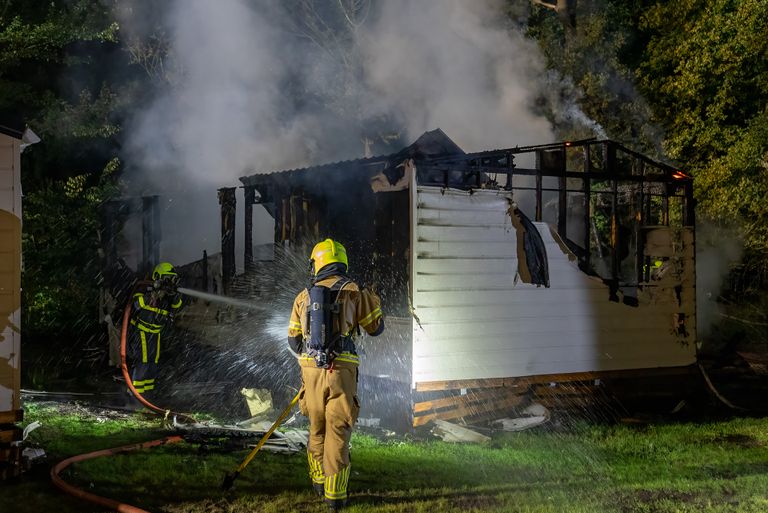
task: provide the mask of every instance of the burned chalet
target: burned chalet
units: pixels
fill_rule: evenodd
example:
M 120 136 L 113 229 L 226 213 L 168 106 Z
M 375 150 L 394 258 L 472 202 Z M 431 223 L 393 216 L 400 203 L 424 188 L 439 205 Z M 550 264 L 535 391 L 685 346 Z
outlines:
M 251 209 L 261 203 L 274 219 L 274 243 L 306 255 L 314 242 L 330 236 L 348 247 L 351 274 L 359 281 L 376 287 L 382 297 L 388 328 L 386 337 L 362 341 L 361 380 L 387 380 L 404 391 L 412 425 L 422 425 L 433 419 L 486 418 L 535 398 L 546 405 L 584 400 L 607 389 L 633 391 L 640 380 L 655 379 L 668 389 L 675 378 L 685 381 L 696 360 L 694 221 L 691 179 L 679 170 L 650 159 L 610 140 L 590 140 L 466 153 L 439 129 L 425 133 L 403 151 L 390 155 L 242 177 L 246 200 L 245 265 L 253 263 Z M 224 287 L 234 274 L 234 234 L 228 231 L 227 219 L 234 215 L 234 189 L 221 189 L 223 245 L 222 264 Z

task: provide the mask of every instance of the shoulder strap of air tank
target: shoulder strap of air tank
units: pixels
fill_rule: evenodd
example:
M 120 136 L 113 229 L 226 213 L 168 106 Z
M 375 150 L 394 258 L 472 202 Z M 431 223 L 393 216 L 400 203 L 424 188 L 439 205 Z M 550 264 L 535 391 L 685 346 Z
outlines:
M 306 289 L 305 287 L 306 297 L 306 301 L 304 305 L 304 310 L 306 316 L 307 314 L 307 327 L 309 324 L 309 320 L 308 316 L 311 309 L 311 303 L 310 288 L 312 287 L 307 287 Z
M 334 307 L 334 312 L 339 312 L 341 303 L 341 296 L 340 291 L 347 285 L 353 281 L 347 278 L 340 277 L 330 288 L 332 294 L 332 299 Z
M 343 277 L 339 277 L 329 288 L 333 291 L 338 291 L 344 288 L 347 284 L 351 282 L 352 280 Z

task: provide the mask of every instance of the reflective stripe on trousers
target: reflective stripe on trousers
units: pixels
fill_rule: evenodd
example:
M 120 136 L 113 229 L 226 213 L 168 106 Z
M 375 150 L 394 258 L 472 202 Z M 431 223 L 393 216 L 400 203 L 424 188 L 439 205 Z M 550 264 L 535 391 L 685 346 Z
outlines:
M 143 393 L 150 390 L 153 390 L 154 388 L 155 379 L 153 377 L 152 379 L 140 380 L 133 380 L 132 383 L 137 393 Z
M 137 327 L 132 327 L 130 335 L 129 346 L 129 359 L 128 364 L 131 370 L 131 380 L 136 391 L 140 393 L 149 391 L 155 388 L 160 353 L 161 337 L 160 333 L 155 333 L 147 332 Z
M 349 465 L 340 470 L 339 472 L 325 478 L 324 487 L 324 494 L 326 499 L 335 500 L 341 500 L 346 499 L 348 495 L 347 490 L 351 466 Z
M 143 330 L 140 330 L 140 334 L 142 354 L 142 363 L 148 363 L 150 348 L 147 338 L 148 333 Z M 158 332 L 155 340 L 156 344 L 154 362 L 156 365 L 159 361 L 160 351 L 160 333 Z
M 313 483 L 318 484 L 323 484 L 325 480 L 322 467 L 322 463 L 316 460 L 315 459 L 309 449 L 307 452 L 309 472 L 310 477 Z

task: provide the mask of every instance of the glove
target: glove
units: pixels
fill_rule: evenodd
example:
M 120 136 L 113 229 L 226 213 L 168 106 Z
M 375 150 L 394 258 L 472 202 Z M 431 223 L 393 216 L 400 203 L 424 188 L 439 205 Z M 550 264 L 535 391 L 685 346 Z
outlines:
M 288 342 L 290 350 L 298 356 L 301 354 L 302 350 L 303 343 L 303 339 L 301 335 L 294 337 L 288 337 Z

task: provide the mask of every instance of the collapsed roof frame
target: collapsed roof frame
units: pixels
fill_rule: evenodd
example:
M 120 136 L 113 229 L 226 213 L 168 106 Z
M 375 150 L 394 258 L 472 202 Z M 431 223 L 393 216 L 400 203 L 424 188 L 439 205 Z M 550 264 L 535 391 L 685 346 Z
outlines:
M 493 189 L 533 193 L 535 200 L 532 219 L 546 222 L 545 205 L 548 196 L 557 196 L 556 229 L 561 238 L 578 257 L 580 266 L 586 273 L 599 274 L 616 289 L 623 284 L 636 285 L 648 279 L 650 257 L 637 258 L 633 277 L 622 276 L 622 265 L 619 247 L 619 199 L 633 187 L 638 196 L 635 201 L 642 206 L 632 213 L 640 228 L 657 225 L 695 226 L 693 179 L 675 167 L 653 160 L 615 141 L 590 139 L 465 153 L 438 129 L 426 133 L 410 146 L 395 154 L 242 177 L 245 201 L 245 269 L 253 264 L 253 204 L 270 204 L 292 186 L 304 183 L 316 186 L 325 180 L 338 181 L 338 175 L 353 176 L 362 184 L 377 174 L 385 173 L 392 184 L 400 177 L 388 175 L 410 157 L 414 160 L 418 183 L 466 189 Z M 234 275 L 235 188 L 223 188 L 219 192 L 222 216 L 222 248 L 224 287 Z M 593 222 L 593 202 L 597 197 L 610 204 L 610 213 L 605 216 L 611 233 L 607 245 L 610 250 L 608 272 L 596 273 L 593 253 L 596 245 Z M 583 195 L 581 238 L 577 241 L 567 235 L 575 229 L 568 222 L 569 195 Z M 275 241 L 291 239 L 293 234 L 279 233 L 284 226 L 277 211 L 270 211 L 277 221 Z M 438 144 L 446 153 L 436 155 L 421 151 L 420 145 L 428 137 L 427 145 Z M 535 167 L 520 167 L 515 163 L 527 154 L 535 156 Z M 643 255 L 643 237 L 635 230 L 634 253 Z

